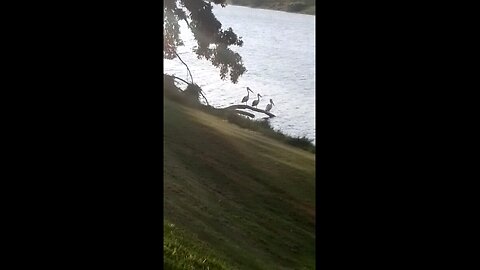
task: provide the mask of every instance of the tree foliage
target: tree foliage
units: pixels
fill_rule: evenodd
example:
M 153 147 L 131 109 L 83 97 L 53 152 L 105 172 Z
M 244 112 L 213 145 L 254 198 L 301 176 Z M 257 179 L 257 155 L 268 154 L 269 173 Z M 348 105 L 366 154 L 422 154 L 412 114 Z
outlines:
M 222 25 L 212 12 L 213 4 L 221 5 L 222 7 L 226 7 L 226 0 L 164 0 L 164 46 L 163 50 L 165 59 L 173 59 L 178 56 L 176 52 L 178 46 L 183 46 L 184 44 L 179 35 L 180 31 L 179 21 L 185 21 L 190 31 L 192 32 L 197 44 L 193 49 L 199 59 L 208 59 L 215 67 L 219 68 L 221 79 L 229 78 L 233 83 L 237 83 L 240 76 L 246 72 L 241 56 L 229 48 L 232 45 L 241 47 L 243 44 L 241 37 L 238 37 L 231 28 L 226 29 L 222 29 Z

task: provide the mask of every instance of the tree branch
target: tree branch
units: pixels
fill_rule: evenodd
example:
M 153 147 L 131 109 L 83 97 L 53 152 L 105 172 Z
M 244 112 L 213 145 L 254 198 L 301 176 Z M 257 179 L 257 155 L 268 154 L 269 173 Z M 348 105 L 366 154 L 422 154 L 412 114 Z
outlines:
M 187 84 L 191 84 L 186 81 L 180 78 L 173 75 L 168 75 L 183 82 Z
M 190 25 L 190 24 L 187 19 L 186 17 L 185 19 L 184 19 L 188 27 L 193 30 L 191 26 Z
M 183 82 L 187 84 L 188 85 L 192 84 L 180 78 L 173 75 L 170 75 L 170 76 Z M 207 104 L 207 106 L 210 106 L 208 101 L 207 99 L 203 93 L 203 92 L 200 88 L 200 93 L 205 100 Z
M 207 106 L 210 106 L 208 101 L 203 93 L 203 92 L 201 89 L 200 93 L 203 97 L 205 100 L 207 104 Z
M 192 83 L 191 81 L 192 85 L 193 83 L 193 78 L 190 70 L 188 66 L 181 58 L 175 50 L 175 54 L 179 59 L 186 67 L 189 74 L 191 78 Z

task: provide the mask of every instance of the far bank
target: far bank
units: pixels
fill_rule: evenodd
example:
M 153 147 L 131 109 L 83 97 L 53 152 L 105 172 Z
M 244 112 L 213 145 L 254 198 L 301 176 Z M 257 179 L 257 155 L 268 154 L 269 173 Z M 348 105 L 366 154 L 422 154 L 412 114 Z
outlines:
M 312 15 L 315 15 L 315 0 L 227 0 L 227 3 L 232 5 L 245 6 L 255 8 L 259 8 L 275 10 L 297 13 Z

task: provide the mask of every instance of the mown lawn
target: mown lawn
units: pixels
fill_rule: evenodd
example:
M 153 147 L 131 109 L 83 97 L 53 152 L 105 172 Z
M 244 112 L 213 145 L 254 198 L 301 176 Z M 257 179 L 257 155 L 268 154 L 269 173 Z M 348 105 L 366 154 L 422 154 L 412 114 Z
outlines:
M 233 269 L 232 267 L 227 265 L 225 262 L 218 260 L 210 248 L 190 234 L 177 228 L 172 224 L 165 220 L 164 225 L 164 265 L 165 269 L 170 270 L 196 269 L 221 270 Z
M 240 128 L 216 117 L 178 104 L 165 98 L 164 111 L 164 215 L 168 223 L 188 234 L 187 238 L 193 237 L 196 242 L 207 245 L 212 261 L 227 269 L 315 269 L 315 155 L 308 152 L 265 137 L 255 132 Z M 181 260 L 172 258 L 172 253 L 164 253 L 165 261 L 171 261 L 170 267 L 178 266 Z M 206 254 L 199 254 L 193 247 L 191 253 L 200 258 Z M 170 248 L 168 237 L 163 245 Z M 177 269 L 204 269 L 187 267 Z M 190 252 L 187 245 L 184 252 Z

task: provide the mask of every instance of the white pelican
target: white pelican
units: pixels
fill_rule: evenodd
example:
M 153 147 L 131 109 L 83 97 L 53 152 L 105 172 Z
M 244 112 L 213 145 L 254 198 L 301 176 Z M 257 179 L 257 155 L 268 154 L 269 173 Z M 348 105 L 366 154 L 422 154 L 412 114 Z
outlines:
M 260 100 L 260 97 L 263 97 L 259 94 L 257 94 L 258 99 L 253 101 L 252 104 L 253 107 L 256 107 L 258 104 Z
M 272 105 L 276 105 L 274 104 L 272 99 L 270 99 L 270 104 L 267 105 L 265 111 L 269 112 L 272 108 Z
M 248 101 L 249 97 L 249 91 L 253 93 L 253 92 L 248 86 L 247 89 L 247 96 L 243 97 L 242 101 L 240 102 L 245 103 Z

